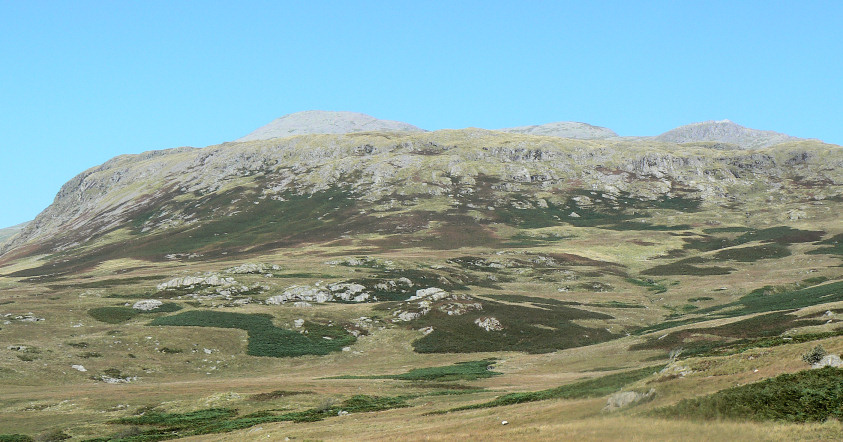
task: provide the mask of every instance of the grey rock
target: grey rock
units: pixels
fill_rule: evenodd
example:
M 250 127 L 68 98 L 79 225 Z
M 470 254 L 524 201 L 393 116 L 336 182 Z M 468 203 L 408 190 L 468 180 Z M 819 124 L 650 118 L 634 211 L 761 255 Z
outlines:
M 138 301 L 133 305 L 133 309 L 143 311 L 151 311 L 156 309 L 163 305 L 163 301 L 151 299 L 149 300 L 144 300 Z
M 834 354 L 830 354 L 825 356 L 818 362 L 812 365 L 811 369 L 817 369 L 825 367 L 843 367 L 843 361 L 839 355 Z
M 606 407 L 604 407 L 604 411 L 613 411 L 651 400 L 655 397 L 655 389 L 651 389 L 646 392 L 630 391 L 622 391 L 614 393 L 608 398 Z

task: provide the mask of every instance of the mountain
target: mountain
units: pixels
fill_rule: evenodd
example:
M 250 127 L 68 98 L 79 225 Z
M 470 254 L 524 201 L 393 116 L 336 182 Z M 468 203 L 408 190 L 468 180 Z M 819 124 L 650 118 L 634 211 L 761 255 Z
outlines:
M 123 246 L 111 253 L 150 257 L 154 243 L 157 256 L 213 250 L 218 253 L 312 240 L 333 240 L 349 232 L 388 231 L 409 222 L 408 231 L 424 230 L 434 219 L 447 224 L 452 216 L 464 223 L 467 210 L 478 220 L 501 222 L 501 208 L 517 207 L 518 201 L 544 199 L 561 202 L 576 188 L 601 191 L 645 201 L 662 198 L 691 197 L 709 205 L 725 204 L 737 198 L 744 204 L 754 204 L 772 197 L 791 202 L 808 194 L 833 198 L 840 190 L 834 185 L 819 187 L 803 183 L 843 183 L 843 158 L 838 147 L 815 142 L 792 143 L 769 151 L 728 153 L 704 148 L 677 149 L 672 145 L 644 142 L 527 138 L 523 135 L 470 129 L 427 133 L 395 132 L 308 135 L 294 138 L 232 143 L 198 149 L 182 148 L 118 157 L 79 175 L 62 187 L 53 204 L 0 250 L 3 254 L 14 250 L 47 253 L 78 248 L 92 254 L 90 243 L 105 247 L 112 235 L 119 242 L 130 238 L 141 250 Z M 324 213 L 308 212 L 315 196 L 339 195 L 344 203 Z M 322 220 L 270 226 L 261 221 L 296 211 Z M 194 238 L 224 229 L 229 239 L 173 242 L 173 234 Z M 445 205 L 432 211 L 428 205 Z
M 843 438 L 839 406 L 843 370 L 834 367 L 843 345 L 843 147 L 800 138 L 752 149 L 695 135 L 677 143 L 652 137 L 587 139 L 473 129 L 428 132 L 383 130 L 333 134 L 315 133 L 123 155 L 85 171 L 62 186 L 53 203 L 0 248 L 0 440 L 160 439 L 194 436 L 232 440 L 427 438 L 504 440 L 524 438 L 554 440 L 564 433 L 574 439 L 625 440 L 632 430 L 643 439 L 690 438 L 736 440 L 769 438 L 772 431 L 786 440 L 817 434 L 832 441 Z M 306 122 L 295 130 L 315 130 Z
M 236 140 L 238 142 L 279 138 L 305 134 L 336 134 L 377 131 L 396 131 L 419 132 L 424 131 L 415 126 L 402 122 L 378 119 L 362 113 L 325 111 L 312 110 L 294 113 L 280 117 L 248 134 Z
M 727 119 L 725 120 L 700 122 L 687 125 L 676 128 L 654 137 L 655 140 L 676 143 L 701 142 L 715 142 L 733 144 L 745 149 L 755 149 L 767 147 L 786 142 L 799 140 L 799 138 L 777 132 L 752 129 L 744 127 Z
M 610 129 L 579 122 L 556 122 L 540 125 L 524 126 L 500 129 L 496 129 L 503 132 L 547 136 L 581 139 L 603 139 L 616 137 L 619 135 Z

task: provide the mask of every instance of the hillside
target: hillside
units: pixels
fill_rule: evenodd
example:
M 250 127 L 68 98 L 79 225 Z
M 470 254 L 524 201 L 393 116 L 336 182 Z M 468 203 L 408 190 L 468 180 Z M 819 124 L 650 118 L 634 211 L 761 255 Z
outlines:
M 809 433 L 826 440 L 843 436 L 841 423 L 815 419 L 838 412 L 821 407 L 799 415 L 799 400 L 776 405 L 778 416 L 703 420 L 726 397 L 752 403 L 771 400 L 770 387 L 797 397 L 818 383 L 843 382 L 843 369 L 825 369 L 812 376 L 801 357 L 819 345 L 831 354 L 843 353 L 843 250 L 843 147 L 790 137 L 768 147 L 750 148 L 741 137 L 713 139 L 710 131 L 693 131 L 675 141 L 610 136 L 608 129 L 562 124 L 519 129 L 523 133 L 470 129 L 428 132 L 382 128 L 356 132 L 341 115 L 327 125 L 345 133 L 325 133 L 324 121 L 289 124 L 298 134 L 197 148 L 182 148 L 120 156 L 82 173 L 63 186 L 52 204 L 0 249 L 0 412 L 0 434 L 127 440 L 191 437 L 195 440 L 440 438 L 619 439 L 793 439 Z M 757 388 L 730 389 L 770 379 Z
M 0 229 L 0 245 L 6 241 L 10 238 L 15 235 L 22 230 L 29 223 L 22 223 L 11 227 L 5 228 Z

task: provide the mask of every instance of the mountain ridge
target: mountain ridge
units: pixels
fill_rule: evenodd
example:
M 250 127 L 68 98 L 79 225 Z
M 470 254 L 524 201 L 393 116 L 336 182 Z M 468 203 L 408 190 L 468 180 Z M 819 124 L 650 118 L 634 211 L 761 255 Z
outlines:
M 658 135 L 621 136 L 611 129 L 582 122 L 560 121 L 542 124 L 494 129 L 485 129 L 499 132 L 578 139 L 615 139 L 631 141 L 653 140 L 680 144 L 689 143 L 717 143 L 724 147 L 731 145 L 741 149 L 754 149 L 767 147 L 786 142 L 800 140 L 800 138 L 773 131 L 748 128 L 726 119 L 696 122 L 674 128 Z M 293 113 L 282 116 L 242 137 L 233 141 L 240 142 L 281 138 L 299 135 L 328 134 L 341 134 L 365 132 L 426 132 L 426 130 L 405 122 L 379 119 L 362 113 L 342 111 L 327 111 L 314 110 Z

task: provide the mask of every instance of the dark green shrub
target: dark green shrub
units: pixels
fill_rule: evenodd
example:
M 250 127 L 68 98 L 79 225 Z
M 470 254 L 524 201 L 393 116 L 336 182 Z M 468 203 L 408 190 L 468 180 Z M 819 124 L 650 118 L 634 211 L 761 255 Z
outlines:
M 90 316 L 99 321 L 111 324 L 116 324 L 128 321 L 135 317 L 139 313 L 131 307 L 100 307 L 91 309 L 87 312 Z
M 494 359 L 485 359 L 483 360 L 463 362 L 447 366 L 433 367 L 414 369 L 402 374 L 390 375 L 350 376 L 344 376 L 336 377 L 333 379 L 388 379 L 412 381 L 436 381 L 440 382 L 462 380 L 473 380 L 490 377 L 502 374 L 491 370 Z
M 255 356 L 288 357 L 307 355 L 324 355 L 334 351 L 338 351 L 356 341 L 355 337 L 339 326 L 330 326 L 306 322 L 303 327 L 307 334 L 275 327 L 272 323 L 272 317 L 264 314 L 247 314 L 198 310 L 193 310 L 175 315 L 157 318 L 148 325 L 155 326 L 192 326 L 242 329 L 248 332 L 249 339 L 247 347 L 247 354 Z
M 731 388 L 700 398 L 686 399 L 673 406 L 657 410 L 655 414 L 666 417 L 701 419 L 777 420 L 793 422 L 823 421 L 829 418 L 843 419 L 843 369 L 827 367 L 822 369 L 802 371 L 794 374 L 785 374 L 756 383 Z
M 820 362 L 827 354 L 826 350 L 820 345 L 816 345 L 813 349 L 806 353 L 802 355 L 802 360 L 807 363 L 812 365 Z
M 27 435 L 17 434 L 0 434 L 0 442 L 32 442 L 33 438 Z
M 658 366 L 648 367 L 586 380 L 546 390 L 530 392 L 512 393 L 501 396 L 489 402 L 456 408 L 448 411 L 456 411 L 470 409 L 489 408 L 507 405 L 553 399 L 571 399 L 597 397 L 605 396 L 614 393 L 626 385 L 645 378 L 662 369 L 662 365 Z

